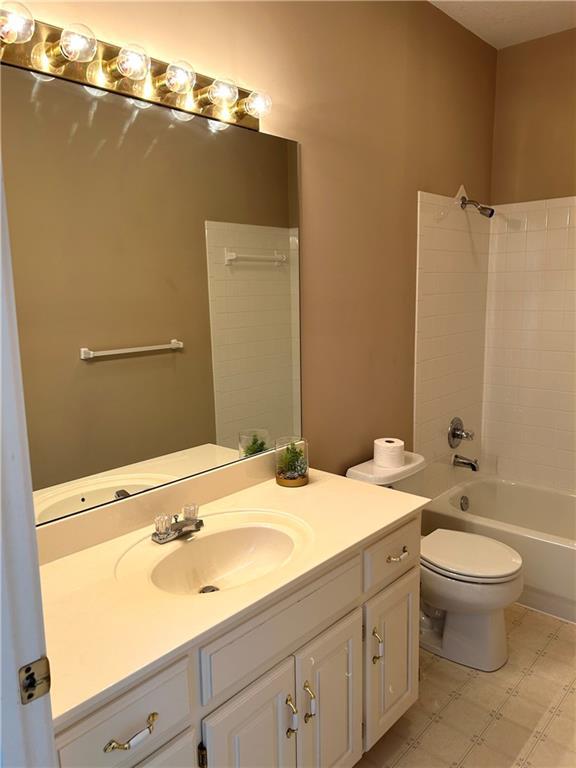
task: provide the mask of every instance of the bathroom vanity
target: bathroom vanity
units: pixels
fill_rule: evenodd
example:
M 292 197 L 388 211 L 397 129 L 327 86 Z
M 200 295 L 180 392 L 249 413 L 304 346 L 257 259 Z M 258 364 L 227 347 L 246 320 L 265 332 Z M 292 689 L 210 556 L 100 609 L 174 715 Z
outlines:
M 150 540 L 152 524 L 45 563 L 41 569 L 47 643 L 52 670 L 52 703 L 59 763 L 64 768 L 111 766 L 287 766 L 352 767 L 417 698 L 420 508 L 427 500 L 312 470 L 308 487 L 285 490 L 269 479 L 201 506 L 204 528 L 190 540 L 158 545 Z M 182 493 L 193 493 L 195 478 L 180 483 Z M 220 591 L 198 593 L 209 578 Z M 150 492 L 162 507 L 167 488 Z M 228 468 L 212 473 L 217 482 Z

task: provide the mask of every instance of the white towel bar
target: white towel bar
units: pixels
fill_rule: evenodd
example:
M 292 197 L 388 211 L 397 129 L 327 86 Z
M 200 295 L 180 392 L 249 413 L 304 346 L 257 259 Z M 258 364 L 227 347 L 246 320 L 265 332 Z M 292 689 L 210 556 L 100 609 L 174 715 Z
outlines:
M 226 249 L 224 262 L 226 266 L 243 261 L 261 263 L 271 263 L 279 266 L 287 262 L 288 258 L 287 254 L 274 250 L 274 256 L 257 255 L 247 254 L 238 254 L 237 252 Z
M 121 355 L 134 354 L 145 352 L 151 352 L 163 350 L 176 350 L 184 348 L 184 343 L 176 339 L 173 339 L 167 344 L 146 346 L 96 351 L 84 347 L 80 349 L 80 359 L 84 360 L 88 360 L 101 357 L 105 357 Z

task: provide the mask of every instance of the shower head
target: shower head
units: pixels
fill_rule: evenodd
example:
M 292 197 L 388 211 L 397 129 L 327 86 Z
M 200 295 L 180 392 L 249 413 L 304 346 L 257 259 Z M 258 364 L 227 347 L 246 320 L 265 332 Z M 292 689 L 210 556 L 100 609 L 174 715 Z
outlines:
M 495 212 L 494 208 L 482 205 L 474 200 L 469 199 L 463 195 L 460 199 L 460 207 L 465 210 L 467 206 L 470 205 L 476 208 L 480 214 L 486 217 L 491 218 Z

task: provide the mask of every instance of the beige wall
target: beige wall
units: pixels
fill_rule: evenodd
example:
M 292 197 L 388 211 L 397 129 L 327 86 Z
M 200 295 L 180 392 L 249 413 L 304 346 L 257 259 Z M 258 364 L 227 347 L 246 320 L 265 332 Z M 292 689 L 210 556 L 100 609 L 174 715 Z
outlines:
M 576 194 L 576 28 L 507 48 L 498 52 L 491 203 L 498 204 L 570 196 Z
M 204 221 L 211 220 L 287 227 L 290 216 L 288 167 L 296 165 L 293 143 L 239 129 L 212 135 L 203 120 L 176 122 L 165 109 L 136 110 L 121 96 L 95 100 L 78 86 L 59 81 L 38 84 L 26 71 L 2 68 L 2 133 L 8 210 L 11 235 L 29 438 L 34 488 L 41 488 L 216 440 Z M 167 343 L 172 337 L 184 340 L 183 351 L 84 362 L 79 359 L 79 348 L 105 349 Z
M 410 444 L 412 433 L 417 189 L 452 195 L 463 181 L 472 197 L 489 198 L 496 51 L 427 2 L 257 3 L 47 3 L 29 2 L 37 17 L 58 24 L 77 20 L 89 24 L 102 39 L 140 41 L 161 59 L 188 58 L 205 74 L 228 74 L 246 85 L 267 89 L 274 99 L 274 109 L 263 128 L 301 143 L 303 406 L 304 430 L 310 441 L 312 464 L 335 472 L 368 457 L 373 437 L 384 434 L 399 435 Z

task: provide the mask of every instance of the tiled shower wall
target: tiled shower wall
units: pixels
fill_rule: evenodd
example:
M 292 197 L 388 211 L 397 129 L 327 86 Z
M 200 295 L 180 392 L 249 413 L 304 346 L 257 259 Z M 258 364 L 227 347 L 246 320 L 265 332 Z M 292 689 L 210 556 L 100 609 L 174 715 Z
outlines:
M 300 435 L 300 419 L 299 297 L 298 229 L 206 221 L 206 233 L 215 406 L 216 440 L 219 445 L 234 448 L 238 447 L 238 433 L 245 429 L 267 428 L 272 440 L 281 435 Z M 225 257 L 227 250 L 242 256 L 255 257 L 254 261 L 238 261 L 226 266 Z M 281 253 L 288 257 L 287 263 L 279 265 L 266 261 Z
M 488 283 L 484 404 L 484 455 L 496 461 L 498 474 L 508 479 L 569 490 L 576 488 L 576 197 L 497 206 L 493 220 Z
M 490 221 L 471 209 L 465 213 L 450 198 L 419 193 L 419 218 L 415 401 L 415 449 L 433 461 L 448 461 L 451 454 L 445 438 L 450 416 L 461 415 L 467 427 L 476 430 L 476 441 L 461 448 L 464 454 L 482 457 L 482 468 L 508 479 L 569 490 L 576 489 L 576 197 L 495 207 L 497 213 Z
M 450 450 L 447 440 L 448 425 L 452 417 L 461 416 L 466 427 L 476 431 L 475 445 L 479 444 L 482 425 L 482 393 L 490 221 L 475 211 L 462 210 L 454 198 L 419 192 L 418 252 L 414 421 L 414 449 L 430 460 L 448 460 Z

